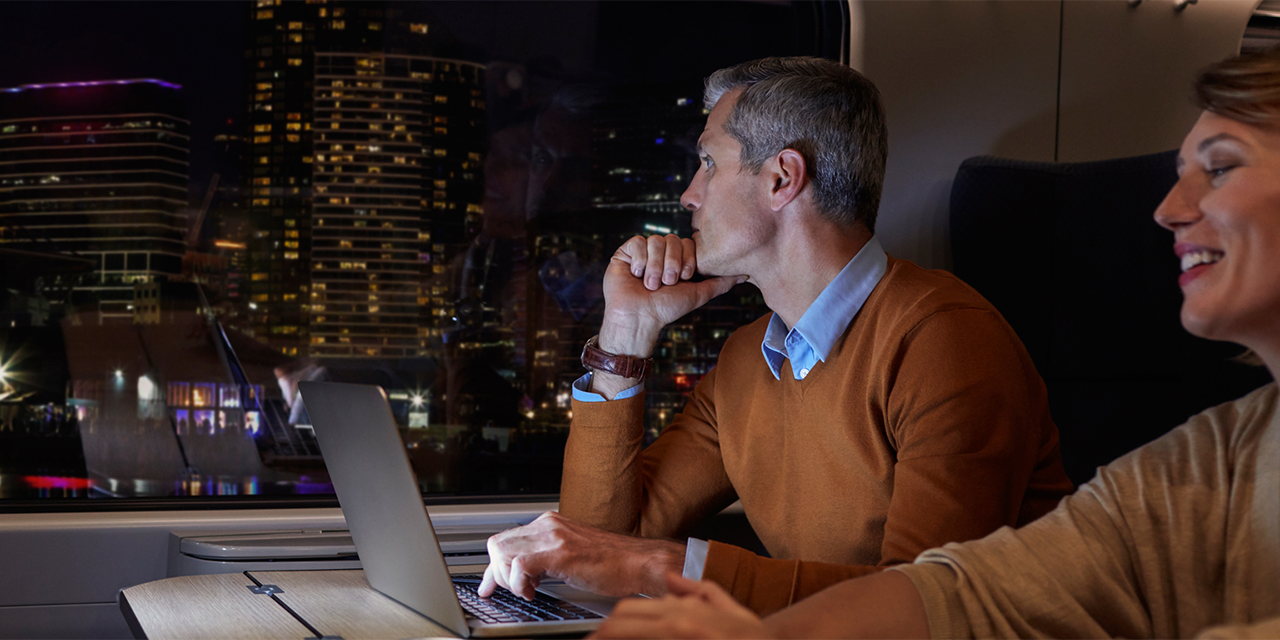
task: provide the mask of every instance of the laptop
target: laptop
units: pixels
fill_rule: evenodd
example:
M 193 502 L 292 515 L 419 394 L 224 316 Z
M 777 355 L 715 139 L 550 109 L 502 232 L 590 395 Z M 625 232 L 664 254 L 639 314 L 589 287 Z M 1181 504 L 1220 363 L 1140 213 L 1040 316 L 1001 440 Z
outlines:
M 298 385 L 368 582 L 376 590 L 463 637 L 498 637 L 591 632 L 610 611 L 616 600 L 579 591 L 561 583 L 540 586 L 535 601 L 529 602 L 501 588 L 491 599 L 478 598 L 479 576 L 451 577 L 383 389 L 377 386 L 325 382 L 303 381 Z

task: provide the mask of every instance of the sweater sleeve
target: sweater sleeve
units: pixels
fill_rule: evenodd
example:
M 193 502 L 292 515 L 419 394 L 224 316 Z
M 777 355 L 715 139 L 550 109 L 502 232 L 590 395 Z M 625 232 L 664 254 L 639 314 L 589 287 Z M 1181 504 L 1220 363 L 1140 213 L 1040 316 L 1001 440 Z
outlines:
M 717 369 L 712 368 L 692 393 L 688 403 L 650 446 L 642 451 L 644 396 L 606 402 L 573 402 L 573 419 L 566 447 L 560 502 L 561 514 L 608 531 L 654 538 L 678 537 L 694 525 L 737 499 L 721 459 L 713 399 Z
M 1061 495 L 1071 491 L 1057 452 L 1057 434 L 1049 417 L 1044 386 L 1006 324 L 991 310 L 964 308 L 935 313 L 918 324 L 896 348 L 887 351 L 882 397 L 887 398 L 885 433 L 899 454 L 893 470 L 893 492 L 886 520 L 880 564 L 874 566 L 838 565 L 804 561 L 761 558 L 737 547 L 711 542 L 703 576 L 721 585 L 752 610 L 764 615 L 792 604 L 838 582 L 913 560 L 923 550 L 951 542 L 979 538 L 1003 526 L 1019 523 L 1023 497 L 1040 460 L 1057 466 L 1038 470 L 1046 485 Z
M 710 541 L 703 579 L 717 583 L 728 591 L 743 605 L 762 616 L 776 612 L 828 586 L 853 578 L 879 571 L 881 567 L 852 565 L 842 565 L 798 560 L 764 558 L 744 549 L 715 541 Z
M 1238 565 L 1265 565 L 1268 557 L 1250 543 L 1260 533 L 1251 527 L 1231 524 L 1233 513 L 1247 518 L 1253 511 L 1246 494 L 1255 487 L 1251 477 L 1231 479 L 1247 467 L 1253 446 L 1242 446 L 1235 406 L 1224 405 L 1192 418 L 1189 423 L 1100 469 L 1096 477 L 1043 518 L 1017 530 L 1006 527 L 985 538 L 926 551 L 912 564 L 893 568 L 907 574 L 921 593 L 934 637 L 1188 637 L 1231 618 L 1227 603 L 1249 588 L 1249 581 L 1231 577 L 1228 559 L 1234 544 Z M 1209 629 L 1208 636 L 1275 632 L 1275 620 L 1256 626 Z M 1229 508 L 1233 496 L 1241 503 Z
M 907 574 L 920 593 L 925 605 L 932 637 L 974 638 L 1045 637 L 1151 637 L 1150 623 L 1134 585 L 1134 578 L 1121 531 L 1094 502 L 1075 496 L 1055 512 L 1017 531 L 1006 527 L 983 539 L 927 551 L 913 564 L 893 568 Z

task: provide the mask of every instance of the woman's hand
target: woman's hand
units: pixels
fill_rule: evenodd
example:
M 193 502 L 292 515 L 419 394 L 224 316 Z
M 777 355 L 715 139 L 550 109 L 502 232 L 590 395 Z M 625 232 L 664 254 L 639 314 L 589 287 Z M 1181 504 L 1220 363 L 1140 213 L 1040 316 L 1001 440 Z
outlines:
M 767 632 L 760 618 L 741 605 L 719 586 L 711 582 L 694 582 L 673 574 L 667 574 L 668 595 L 655 599 L 631 598 L 620 601 L 610 616 L 590 638 L 767 638 Z

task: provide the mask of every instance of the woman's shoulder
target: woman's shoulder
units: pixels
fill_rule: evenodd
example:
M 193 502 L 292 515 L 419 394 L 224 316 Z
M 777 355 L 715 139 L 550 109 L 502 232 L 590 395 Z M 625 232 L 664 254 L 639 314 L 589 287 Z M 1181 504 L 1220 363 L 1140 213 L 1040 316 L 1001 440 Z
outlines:
M 1263 438 L 1280 438 L 1280 425 L 1277 419 L 1277 406 L 1280 401 L 1280 389 L 1273 381 L 1240 398 L 1212 407 L 1192 416 L 1184 423 L 1162 436 L 1101 468 L 1095 481 L 1104 478 L 1115 481 L 1121 477 L 1134 475 L 1176 484 L 1187 482 L 1207 485 L 1230 481 L 1232 468 L 1242 460 L 1255 454 Z

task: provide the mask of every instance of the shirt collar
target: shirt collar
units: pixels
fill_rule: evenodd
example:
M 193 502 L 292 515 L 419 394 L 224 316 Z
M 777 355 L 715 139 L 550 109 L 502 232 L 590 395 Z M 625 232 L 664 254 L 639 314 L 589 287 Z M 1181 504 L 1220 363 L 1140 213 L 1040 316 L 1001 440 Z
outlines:
M 789 357 L 786 345 L 788 336 L 794 333 L 807 344 L 821 362 L 825 360 L 887 270 L 887 255 L 874 235 L 825 288 L 800 318 L 795 327 L 789 330 L 776 312 L 771 318 L 762 344 L 762 353 L 774 377 L 780 380 L 783 359 Z

